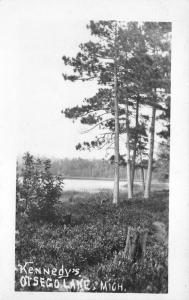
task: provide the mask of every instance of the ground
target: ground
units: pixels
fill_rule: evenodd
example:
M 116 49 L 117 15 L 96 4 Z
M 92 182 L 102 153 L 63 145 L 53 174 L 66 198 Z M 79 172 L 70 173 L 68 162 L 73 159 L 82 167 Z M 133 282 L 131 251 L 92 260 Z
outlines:
M 37 275 L 35 271 L 29 273 L 29 267 L 35 267 L 60 270 L 63 264 L 65 270 L 70 270 L 69 275 L 66 279 L 68 283 L 79 278 L 87 278 L 88 285 L 87 289 L 92 292 L 127 292 L 166 293 L 168 290 L 168 246 L 164 241 L 156 239 L 151 230 L 153 222 L 160 222 L 164 224 L 168 233 L 168 191 L 164 190 L 153 192 L 150 200 L 143 200 L 139 193 L 134 200 L 128 201 L 124 192 L 120 197 L 120 203 L 116 206 L 111 203 L 112 194 L 107 191 L 94 194 L 78 192 L 68 192 L 64 193 L 55 208 L 55 214 L 50 221 L 33 220 L 23 213 L 17 213 L 16 258 L 16 279 L 15 290 L 37 290 L 42 291 L 55 290 L 67 290 L 60 285 L 55 286 L 54 282 L 61 281 L 59 276 L 54 270 L 54 275 L 51 274 L 52 285 L 47 285 L 48 274 Z M 119 255 L 125 246 L 128 226 L 147 228 L 149 231 L 147 242 L 147 249 L 145 259 L 141 262 L 133 262 L 126 259 Z M 26 262 L 32 262 L 23 269 L 18 265 L 24 266 Z M 29 275 L 30 279 L 23 279 L 24 275 Z M 44 281 L 40 282 L 40 276 L 43 276 Z M 79 275 L 74 272 L 77 268 Z M 75 291 L 73 285 L 71 290 Z

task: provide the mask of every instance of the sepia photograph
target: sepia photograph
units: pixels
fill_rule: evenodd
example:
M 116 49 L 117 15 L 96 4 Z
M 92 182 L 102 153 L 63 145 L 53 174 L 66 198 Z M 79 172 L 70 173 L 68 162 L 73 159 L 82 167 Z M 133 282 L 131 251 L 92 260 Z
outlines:
M 12 247 L 14 254 L 11 272 L 14 277 L 14 292 L 26 295 L 32 292 L 78 293 L 101 294 L 170 294 L 170 254 L 174 248 L 170 242 L 170 166 L 170 153 L 172 153 L 172 47 L 174 36 L 172 19 L 133 18 L 126 14 L 125 18 L 97 17 L 87 14 L 74 19 L 70 10 L 65 18 L 61 18 L 57 8 L 47 15 L 41 10 L 34 15 L 30 13 L 30 3 L 19 15 L 15 26 L 16 72 L 15 82 L 16 100 L 16 139 L 14 174 L 15 191 L 13 204 L 14 214 L 14 243 Z

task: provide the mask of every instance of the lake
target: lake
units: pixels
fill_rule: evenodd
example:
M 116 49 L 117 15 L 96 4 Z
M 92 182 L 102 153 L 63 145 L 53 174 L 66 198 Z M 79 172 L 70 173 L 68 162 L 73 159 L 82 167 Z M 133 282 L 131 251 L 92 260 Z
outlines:
M 89 179 L 64 179 L 64 191 L 68 191 L 72 190 L 74 191 L 91 192 L 93 193 L 98 192 L 105 189 L 106 190 L 112 190 L 114 185 L 114 184 L 113 180 L 109 180 Z M 152 190 L 159 190 L 168 189 L 169 187 L 169 183 L 157 182 L 153 182 L 152 185 Z M 126 190 L 126 181 L 120 181 L 120 191 Z M 135 186 L 138 186 L 138 189 L 141 185 L 141 182 L 135 182 Z

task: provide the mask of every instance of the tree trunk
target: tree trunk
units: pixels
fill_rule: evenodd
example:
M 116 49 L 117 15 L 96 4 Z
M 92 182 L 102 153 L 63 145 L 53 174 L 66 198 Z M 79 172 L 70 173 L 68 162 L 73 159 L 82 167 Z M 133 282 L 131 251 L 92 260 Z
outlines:
M 131 169 L 130 152 L 130 148 L 129 137 L 130 139 L 129 132 L 129 119 L 128 102 L 128 98 L 126 99 L 125 108 L 126 126 L 126 153 L 127 171 L 127 179 L 128 195 L 128 199 L 132 199 L 132 186 Z
M 114 146 L 115 150 L 114 169 L 114 186 L 113 203 L 116 204 L 118 203 L 119 197 L 119 111 L 118 106 L 117 87 L 117 51 L 115 51 L 114 68 L 114 100 L 115 118 L 115 131 Z M 115 42 L 115 46 L 116 48 L 116 44 Z
M 136 106 L 136 110 L 135 125 L 135 133 L 134 144 L 132 160 L 132 170 L 131 174 L 132 182 L 131 181 L 132 193 L 133 193 L 134 182 L 135 172 L 136 155 L 137 149 L 138 133 L 138 123 L 139 107 L 139 99 L 137 98 Z
M 141 178 L 142 182 L 143 194 L 145 191 L 145 181 L 144 168 L 142 164 L 143 163 L 142 154 L 140 151 L 140 156 L 141 166 L 140 170 L 141 174 Z
M 152 116 L 151 120 L 150 135 L 150 139 L 149 154 L 149 158 L 147 171 L 146 178 L 145 188 L 144 197 L 145 199 L 149 199 L 150 195 L 151 186 L 152 172 L 153 161 L 154 143 L 155 126 L 156 108 L 154 107 L 152 107 Z
M 145 180 L 144 173 L 144 169 L 145 168 L 141 167 L 141 177 L 143 190 L 143 194 L 145 191 Z
M 146 252 L 146 243 L 147 239 L 148 231 L 147 229 L 134 228 L 129 226 L 128 229 L 127 235 L 126 244 L 123 254 L 124 257 L 135 262 L 141 260 L 143 260 L 144 257 Z

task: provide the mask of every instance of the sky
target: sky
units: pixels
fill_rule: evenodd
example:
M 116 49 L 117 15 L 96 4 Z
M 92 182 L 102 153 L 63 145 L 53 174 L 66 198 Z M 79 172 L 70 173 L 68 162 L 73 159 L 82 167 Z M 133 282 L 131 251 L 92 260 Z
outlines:
M 96 133 L 81 134 L 85 127 L 78 123 L 73 124 L 71 120 L 67 119 L 61 114 L 61 110 L 65 108 L 81 104 L 83 99 L 94 95 L 97 90 L 97 86 L 95 82 L 86 83 L 78 82 L 73 83 L 63 80 L 62 73 L 65 69 L 62 59 L 62 55 L 74 56 L 79 50 L 78 46 L 82 42 L 87 42 L 90 38 L 90 34 L 86 27 L 90 19 L 87 15 L 88 10 L 96 9 L 95 4 L 91 1 L 71 1 L 66 5 L 67 1 L 56 1 L 57 6 L 50 1 L 45 5 L 46 1 L 11 1 L 5 2 L 0 2 L 4 9 L 3 14 L 0 10 L 1 21 L 4 21 L 0 34 L 1 44 L 1 53 L 4 54 L 2 63 L 6 66 L 3 77 L 7 75 L 8 81 L 5 87 L 9 92 L 15 103 L 7 108 L 8 110 L 13 109 L 16 117 L 15 128 L 17 153 L 20 154 L 29 151 L 34 154 L 59 157 L 69 157 L 69 158 L 81 156 L 87 158 L 104 158 L 105 152 L 101 150 L 80 152 L 76 151 L 75 146 L 78 142 L 91 139 Z M 108 1 L 104 0 L 101 5 L 107 6 L 108 12 Z M 82 2 L 86 4 L 86 7 L 81 6 Z M 99 18 L 103 17 L 99 13 Z
M 17 87 L 17 113 L 18 139 L 17 143 L 18 147 L 18 154 L 28 151 L 34 154 L 59 157 L 74 157 L 81 156 L 87 158 L 102 158 L 105 154 L 105 150 L 84 151 L 80 152 L 75 149 L 76 144 L 85 140 L 91 140 L 95 135 L 94 130 L 87 134 L 81 134 L 87 128 L 78 122 L 73 124 L 71 120 L 66 118 L 60 113 L 62 109 L 81 104 L 84 98 L 93 96 L 98 88 L 95 82 L 75 82 L 63 81 L 62 72 L 66 70 L 61 57 L 65 55 L 73 56 L 78 52 L 80 43 L 91 39 L 90 33 L 86 26 L 90 20 L 61 20 L 54 18 L 45 17 L 40 19 L 35 19 L 32 15 L 32 18 L 21 18 L 18 22 L 18 26 L 16 40 L 17 47 L 16 52 L 18 66 Z
M 67 14 L 63 13 L 59 15 L 59 10 L 54 6 L 49 6 L 45 14 L 41 7 L 26 5 L 22 1 L 22 9 L 13 6 L 9 18 L 7 33 L 11 35 L 10 39 L 3 34 L 3 49 L 7 60 L 12 61 L 11 70 L 11 74 L 14 78 L 11 87 L 13 93 L 16 101 L 16 137 L 17 153 L 19 156 L 28 151 L 35 155 L 42 155 L 50 157 L 67 157 L 71 158 L 80 156 L 91 159 L 104 157 L 104 151 L 76 151 L 75 146 L 78 142 L 92 139 L 95 133 L 81 134 L 85 128 L 79 124 L 79 122 L 73 124 L 71 120 L 66 119 L 60 110 L 70 107 L 81 104 L 84 98 L 93 96 L 97 90 L 97 86 L 95 82 L 81 83 L 82 82 L 71 83 L 63 80 L 62 73 L 66 70 L 62 60 L 63 55 L 73 56 L 78 52 L 80 43 L 90 40 L 90 34 L 86 27 L 89 22 L 88 18 L 69 18 L 69 9 Z M 38 8 L 37 14 L 34 14 L 34 8 Z M 60 9 L 64 8 L 59 0 Z
M 81 156 L 84 158 L 103 158 L 105 154 L 104 150 L 86 151 L 79 152 L 75 148 L 76 143 L 86 140 L 91 140 L 94 136 L 96 132 L 91 132 L 87 134 L 81 134 L 85 128 L 78 122 L 73 124 L 72 120 L 66 119 L 60 110 L 70 107 L 81 104 L 84 98 L 93 96 L 96 92 L 98 88 L 96 82 L 89 82 L 85 83 L 64 81 L 62 76 L 62 72 L 66 71 L 62 59 L 63 55 L 73 56 L 78 52 L 80 43 L 88 41 L 91 37 L 89 31 L 86 26 L 89 22 L 88 18 L 76 19 L 59 16 L 57 9 L 51 14 L 44 14 L 40 11 L 38 16 L 32 13 L 29 6 L 25 6 L 25 11 L 19 11 L 19 15 L 13 8 L 13 20 L 17 19 L 14 25 L 10 17 L 11 39 L 7 39 L 4 35 L 4 53 L 6 53 L 7 59 L 11 59 L 13 63 L 11 73 L 14 74 L 14 82 L 10 89 L 15 91 L 13 92 L 16 99 L 16 137 L 17 153 L 19 156 L 28 151 L 35 155 L 42 155 L 50 157 L 69 157 L 69 158 Z
M 81 104 L 82 100 L 86 97 L 92 96 L 95 92 L 97 88 L 96 83 L 81 84 L 83 83 L 71 83 L 63 80 L 62 73 L 64 70 L 64 65 L 61 59 L 63 54 L 70 55 L 77 53 L 79 43 L 88 39 L 88 33 L 86 29 L 86 21 L 73 22 L 61 22 L 44 20 L 36 23 L 24 22 L 19 25 L 19 56 L 20 60 L 19 73 L 19 77 L 21 85 L 19 89 L 20 96 L 19 105 L 19 139 L 18 143 L 20 152 L 27 148 L 34 152 L 58 156 L 67 156 L 71 157 L 77 155 L 75 148 L 76 143 L 80 140 L 80 133 L 82 129 L 79 123 L 75 124 L 61 114 L 61 109 Z
M 36 21 L 32 20 L 21 20 L 18 25 L 18 47 L 17 51 L 18 59 L 18 84 L 17 88 L 18 96 L 17 100 L 18 118 L 18 153 L 28 150 L 33 153 L 43 155 L 47 155 L 61 157 L 71 157 L 78 156 L 87 157 L 100 156 L 103 154 L 98 152 L 92 154 L 88 152 L 82 154 L 75 150 L 75 145 L 87 136 L 81 135 L 82 127 L 79 123 L 73 124 L 71 120 L 67 119 L 61 113 L 61 109 L 81 104 L 83 99 L 94 95 L 97 89 L 95 82 L 87 83 L 71 83 L 63 80 L 62 73 L 65 69 L 62 59 L 63 54 L 71 56 L 77 53 L 79 43 L 89 40 L 89 33 L 86 28 L 87 20 L 78 21 L 50 20 L 46 18 Z

